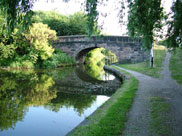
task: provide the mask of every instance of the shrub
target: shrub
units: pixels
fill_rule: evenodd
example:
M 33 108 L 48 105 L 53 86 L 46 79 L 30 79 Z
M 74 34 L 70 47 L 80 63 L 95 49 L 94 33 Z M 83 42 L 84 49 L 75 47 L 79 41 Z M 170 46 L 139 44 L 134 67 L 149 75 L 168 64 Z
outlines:
M 66 65 L 70 64 L 74 64 L 75 62 L 75 61 L 72 57 L 68 56 L 64 53 L 63 53 L 60 51 L 56 51 L 52 56 L 50 59 L 44 61 L 42 65 L 43 68 L 55 68 L 61 64 L 63 65 L 66 64 Z
M 26 58 L 22 57 L 16 57 L 14 61 L 13 61 L 9 64 L 8 68 L 12 68 L 19 69 L 23 68 L 28 69 L 34 68 L 34 65 L 31 61 L 27 60 L 23 60 Z
M 49 29 L 48 25 L 40 23 L 35 23 L 30 27 L 30 31 L 26 34 L 25 35 L 26 38 L 30 43 L 33 48 L 35 48 L 38 54 L 39 57 L 40 55 L 41 60 L 45 60 L 51 57 L 53 52 L 54 52 L 54 49 L 51 47 L 50 42 L 51 41 L 56 40 L 56 32 L 54 30 L 50 30 L 50 27 Z
M 30 61 L 26 60 L 22 62 L 22 67 L 24 68 L 31 69 L 29 68 L 34 68 L 34 64 Z
M 56 32 L 48 27 L 48 25 L 40 23 L 34 23 L 27 32 L 19 34 L 17 29 L 12 33 L 10 37 L 7 38 L 3 36 L 2 38 L 0 35 L 0 66 L 19 69 L 20 68 L 34 68 L 34 66 L 38 67 L 49 68 L 54 68 L 58 66 L 58 65 L 62 63 L 67 64 L 65 65 L 74 63 L 74 60 L 70 57 L 63 53 L 59 51 L 54 51 L 54 50 L 51 45 L 51 41 L 55 40 L 56 38 Z
M 6 46 L 2 43 L 0 43 L 0 59 L 6 59 L 14 57 L 16 52 L 16 48 L 17 48 L 14 44 L 6 45 Z

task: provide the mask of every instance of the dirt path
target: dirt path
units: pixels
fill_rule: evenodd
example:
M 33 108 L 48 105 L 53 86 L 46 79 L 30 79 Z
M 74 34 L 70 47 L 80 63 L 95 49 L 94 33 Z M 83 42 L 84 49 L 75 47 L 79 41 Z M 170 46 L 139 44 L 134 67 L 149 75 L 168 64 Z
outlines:
M 131 109 L 128 115 L 128 121 L 127 121 L 125 130 L 123 134 L 123 136 L 151 136 L 149 129 L 150 113 L 150 98 L 153 97 L 161 97 L 165 99 L 167 103 L 169 103 L 171 111 L 169 116 L 171 117 L 168 121 L 172 130 L 172 135 L 175 136 L 182 136 L 182 86 L 180 85 L 175 81 L 171 78 L 171 74 L 169 70 L 169 64 L 170 54 L 167 52 L 166 58 L 165 58 L 163 70 L 161 73 L 163 77 L 160 79 L 153 78 L 140 73 L 120 68 L 121 69 L 125 70 L 130 73 L 134 76 L 139 80 L 139 87 Z

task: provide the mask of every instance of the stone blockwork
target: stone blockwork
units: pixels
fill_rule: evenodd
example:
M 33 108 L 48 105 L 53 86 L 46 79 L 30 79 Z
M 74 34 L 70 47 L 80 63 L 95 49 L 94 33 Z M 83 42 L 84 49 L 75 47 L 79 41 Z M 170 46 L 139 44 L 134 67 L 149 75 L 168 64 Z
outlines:
M 129 62 L 133 63 L 137 62 L 141 62 L 149 58 L 149 53 L 143 50 L 141 46 L 141 40 L 139 39 L 134 39 L 124 36 L 109 36 L 99 37 L 93 36 L 90 38 L 86 37 L 88 36 L 83 36 L 77 35 L 79 36 L 64 36 L 58 37 L 58 39 L 59 40 L 55 41 L 54 46 L 55 48 L 60 49 L 64 52 L 73 57 L 79 62 L 83 62 L 84 58 L 88 52 L 96 48 L 103 47 L 115 53 L 120 63 L 124 63 Z

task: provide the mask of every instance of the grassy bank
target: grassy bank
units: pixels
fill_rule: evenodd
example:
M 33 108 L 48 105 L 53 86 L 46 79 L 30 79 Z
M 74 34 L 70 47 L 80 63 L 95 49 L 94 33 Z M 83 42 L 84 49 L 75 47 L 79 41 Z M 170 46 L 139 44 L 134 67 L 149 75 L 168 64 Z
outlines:
M 176 49 L 175 51 L 171 52 L 172 55 L 170 61 L 170 66 L 169 66 L 172 76 L 172 78 L 176 80 L 178 83 L 182 84 L 182 58 L 181 60 L 182 56 L 182 49 Z
M 162 69 L 162 65 L 165 57 L 166 55 L 166 51 L 165 47 L 161 46 L 155 46 L 154 49 L 154 67 L 152 68 L 151 69 L 149 61 L 145 62 L 138 63 L 134 64 L 120 64 L 119 66 L 124 68 L 139 72 L 153 77 L 158 78 L 161 76 L 160 73 Z
M 124 123 L 126 122 L 127 118 L 127 113 L 129 110 L 132 104 L 135 93 L 138 87 L 138 80 L 137 80 L 132 76 L 130 76 L 130 78 L 125 80 L 121 87 L 116 92 L 109 100 L 98 109 L 94 115 L 88 118 L 89 124 L 90 125 L 81 126 L 77 128 L 76 129 L 73 133 L 72 135 L 77 136 L 102 136 L 115 136 L 121 134 L 123 129 L 124 129 Z M 124 72 L 120 70 L 120 71 L 124 73 Z
M 171 128 L 169 128 L 169 124 L 167 124 L 172 122 L 169 122 L 169 117 L 168 112 L 169 114 L 169 108 L 170 108 L 168 103 L 166 102 L 164 98 L 158 97 L 152 97 L 150 100 L 150 112 L 151 110 L 150 115 L 151 120 L 150 123 L 150 132 L 152 135 L 159 136 L 171 136 Z

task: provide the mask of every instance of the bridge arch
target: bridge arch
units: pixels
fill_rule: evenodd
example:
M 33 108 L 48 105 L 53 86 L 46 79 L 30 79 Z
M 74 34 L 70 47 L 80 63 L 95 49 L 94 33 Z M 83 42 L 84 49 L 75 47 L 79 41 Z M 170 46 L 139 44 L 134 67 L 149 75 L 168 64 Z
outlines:
M 82 63 L 84 62 L 84 58 L 88 52 L 96 48 L 102 47 L 107 49 L 114 53 L 117 57 L 119 62 L 122 63 L 130 62 L 133 63 L 137 62 L 141 62 L 145 60 L 149 59 L 149 52 L 145 51 L 142 47 L 141 39 L 133 39 L 129 37 L 125 36 L 105 36 L 101 38 L 99 37 L 93 36 L 90 38 L 89 38 L 86 36 L 80 35 L 76 35 L 78 36 L 62 36 L 58 37 L 58 39 L 54 44 L 53 46 L 58 49 L 60 49 L 64 52 L 73 57 L 78 62 Z
M 76 62 L 77 61 L 81 63 L 84 63 L 85 59 L 85 58 L 90 51 L 94 49 L 98 48 L 100 47 L 92 47 L 84 49 L 79 52 L 78 53 L 76 56 L 75 60 L 76 58 Z

